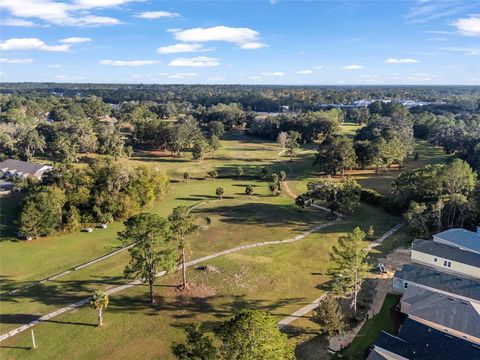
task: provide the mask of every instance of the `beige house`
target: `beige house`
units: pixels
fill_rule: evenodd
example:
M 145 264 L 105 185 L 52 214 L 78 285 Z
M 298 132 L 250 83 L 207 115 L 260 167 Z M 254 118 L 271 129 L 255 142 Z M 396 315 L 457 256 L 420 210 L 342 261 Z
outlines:
M 429 240 L 421 240 L 417 239 L 412 243 L 411 252 L 411 261 L 425 266 L 431 267 L 443 272 L 451 274 L 457 274 L 463 277 L 467 277 L 475 279 L 480 279 L 480 253 L 470 251 L 457 247 L 443 243 Z

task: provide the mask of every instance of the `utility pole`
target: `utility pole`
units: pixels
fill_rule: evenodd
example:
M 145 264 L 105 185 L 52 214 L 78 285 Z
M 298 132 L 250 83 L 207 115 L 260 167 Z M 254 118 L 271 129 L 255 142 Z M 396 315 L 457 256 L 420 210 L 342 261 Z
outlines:
M 33 329 L 31 329 L 31 333 L 32 341 L 33 349 L 36 349 L 36 345 L 34 333 Z

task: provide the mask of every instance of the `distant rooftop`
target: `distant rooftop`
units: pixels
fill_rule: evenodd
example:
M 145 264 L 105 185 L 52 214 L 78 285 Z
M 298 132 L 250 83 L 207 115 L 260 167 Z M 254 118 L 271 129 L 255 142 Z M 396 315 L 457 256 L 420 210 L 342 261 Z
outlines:
M 414 250 L 443 258 L 455 261 L 480 268 L 480 253 L 469 251 L 455 246 L 429 240 L 416 239 L 412 244 L 412 250 Z
M 477 309 L 480 305 L 461 300 L 428 290 L 414 287 L 408 287 L 401 300 L 403 303 L 410 304 L 407 314 L 413 316 L 432 322 L 445 327 L 459 331 L 465 334 L 480 338 L 480 315 Z
M 475 300 L 480 302 L 480 282 L 455 275 L 446 274 L 432 269 L 412 264 L 406 264 L 400 270 L 395 273 L 394 277 L 409 282 L 414 283 L 449 293 L 470 299 Z
M 463 359 L 480 359 L 480 347 L 460 338 L 454 337 L 410 319 L 407 318 L 401 328 L 398 336 L 391 335 L 383 331 L 375 343 L 376 346 L 411 360 L 440 360 Z
M 465 229 L 459 228 L 451 229 L 442 232 L 437 234 L 433 236 L 434 241 L 438 241 L 451 244 L 462 248 L 468 250 L 480 253 L 480 234 Z
M 13 175 L 24 176 L 24 177 L 29 176 L 41 177 L 44 171 L 51 169 L 51 166 L 40 164 L 33 163 L 12 159 L 8 159 L 0 163 L 0 171 L 4 172 L 8 172 Z

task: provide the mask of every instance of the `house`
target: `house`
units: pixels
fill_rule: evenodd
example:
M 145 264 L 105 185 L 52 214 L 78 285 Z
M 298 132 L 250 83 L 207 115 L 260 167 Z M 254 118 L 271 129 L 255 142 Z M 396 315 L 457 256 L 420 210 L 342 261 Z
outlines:
M 463 300 L 428 290 L 414 287 L 409 287 L 405 292 L 400 303 L 402 312 L 408 315 L 408 318 L 445 333 L 467 340 L 476 344 L 480 345 L 480 304 Z
M 385 332 L 381 333 L 367 359 L 368 360 L 388 359 L 390 360 L 397 359 L 402 360 L 406 359 L 415 360 L 437 360 L 468 359 L 480 359 L 480 346 L 463 339 L 452 336 L 420 323 L 408 318 L 401 327 L 398 336 L 391 335 Z
M 415 287 L 430 290 L 439 293 L 452 296 L 467 301 L 471 301 L 480 305 L 480 281 L 452 274 L 443 273 L 434 269 L 420 266 L 416 264 L 405 264 L 401 269 L 394 274 L 393 281 L 393 289 L 397 292 L 402 294 L 410 287 Z
M 437 269 L 446 273 L 457 274 L 461 276 L 468 277 L 476 279 L 480 279 L 480 253 L 469 251 L 462 248 L 440 242 L 428 240 L 423 240 L 417 239 L 412 243 L 411 250 L 411 262 Z
M 446 244 L 466 250 L 478 253 L 480 254 L 480 226 L 477 227 L 477 232 L 470 231 L 465 229 L 459 228 L 450 229 L 437 234 L 432 237 L 434 242 Z
M 11 159 L 8 159 L 0 163 L 0 172 L 1 176 L 22 178 L 33 177 L 40 179 L 46 171 L 51 170 L 52 166 L 45 165 L 41 164 L 37 164 L 23 161 Z

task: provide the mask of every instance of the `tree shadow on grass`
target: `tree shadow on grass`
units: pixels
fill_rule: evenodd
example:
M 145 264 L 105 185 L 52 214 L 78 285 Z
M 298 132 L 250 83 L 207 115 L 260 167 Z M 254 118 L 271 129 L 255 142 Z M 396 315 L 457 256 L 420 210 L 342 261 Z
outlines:
M 87 326 L 92 327 L 96 327 L 99 326 L 95 323 L 91 323 L 75 322 L 68 321 L 50 320 L 43 320 L 40 322 L 52 323 L 70 325 Z
M 18 346 L 8 346 L 0 345 L 0 349 L 4 348 L 5 349 L 10 349 L 27 350 L 31 350 L 32 348 L 33 347 L 28 347 L 24 346 L 26 347 Z

